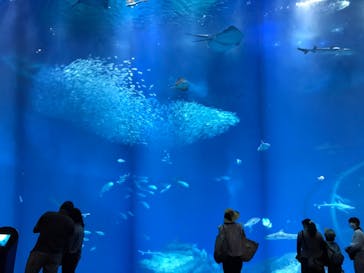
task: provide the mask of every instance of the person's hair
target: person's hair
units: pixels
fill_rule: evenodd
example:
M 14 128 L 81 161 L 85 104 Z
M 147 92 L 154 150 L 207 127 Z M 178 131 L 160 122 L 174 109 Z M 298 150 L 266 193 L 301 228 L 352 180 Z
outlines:
M 302 225 L 304 226 L 308 226 L 311 221 L 311 219 L 307 218 L 303 220 L 302 221 Z
M 312 221 L 310 221 L 307 226 L 307 231 L 310 237 L 314 237 L 316 235 L 317 231 L 317 229 L 315 223 Z
M 324 235 L 326 240 L 329 241 L 334 241 L 336 236 L 336 235 L 333 229 L 326 229 Z
M 352 217 L 350 218 L 349 218 L 348 222 L 351 223 L 357 224 L 356 225 L 358 228 L 360 225 L 360 220 L 356 217 Z
M 232 221 L 233 213 L 235 212 L 231 211 L 229 211 L 224 214 L 224 218 L 230 221 Z
M 66 201 L 60 206 L 60 210 L 64 210 L 68 213 L 70 213 L 70 212 L 74 207 L 74 205 L 72 201 Z
M 81 209 L 76 208 L 72 208 L 69 215 L 72 219 L 75 222 L 73 223 L 79 224 L 83 227 L 84 227 L 84 223 L 81 211 L 79 210 Z

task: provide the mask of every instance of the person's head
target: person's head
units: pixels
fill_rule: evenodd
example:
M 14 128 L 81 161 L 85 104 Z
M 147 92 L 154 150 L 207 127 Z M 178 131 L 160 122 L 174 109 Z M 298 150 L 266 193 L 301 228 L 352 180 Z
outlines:
M 66 211 L 67 214 L 71 213 L 70 212 L 74 207 L 74 205 L 72 201 L 66 201 L 60 206 L 59 210 L 61 211 L 63 211 L 61 210 Z
M 350 226 L 354 229 L 356 229 L 360 227 L 360 220 L 356 217 L 350 217 L 348 221 Z
M 312 237 L 317 233 L 317 229 L 315 224 L 311 219 L 307 218 L 303 220 L 302 223 L 304 230 L 306 230 L 308 234 Z
M 307 218 L 305 219 L 301 221 L 303 222 L 301 222 L 304 229 L 306 229 L 311 221 L 311 219 Z
M 236 221 L 240 216 L 240 213 L 237 211 L 230 208 L 229 208 L 225 210 L 224 217 L 224 223 L 232 223 Z
M 331 242 L 335 240 L 336 235 L 333 229 L 325 229 L 324 235 L 326 240 L 327 241 Z
M 81 209 L 76 208 L 72 208 L 69 215 L 72 219 L 75 222 L 73 223 L 79 224 L 83 227 L 84 227 L 84 223 L 81 211 L 79 210 Z

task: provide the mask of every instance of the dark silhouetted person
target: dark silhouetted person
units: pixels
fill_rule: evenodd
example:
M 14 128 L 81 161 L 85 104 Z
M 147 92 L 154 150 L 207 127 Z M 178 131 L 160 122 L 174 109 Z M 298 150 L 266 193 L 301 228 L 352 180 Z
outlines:
M 224 217 L 224 224 L 219 226 L 219 233 L 224 232 L 228 247 L 227 258 L 223 262 L 223 269 L 224 273 L 241 273 L 243 263 L 241 258 L 243 251 L 242 237 L 245 237 L 245 233 L 243 227 L 240 223 L 235 222 L 240 216 L 239 212 L 229 208 L 225 210 Z
M 326 240 L 327 246 L 327 258 L 328 273 L 341 273 L 343 272 L 342 265 L 344 260 L 344 256 L 342 254 L 339 246 L 335 241 L 336 234 L 335 233 L 333 229 L 325 229 L 324 235 Z
M 84 237 L 84 223 L 83 218 L 81 212 L 78 208 L 73 208 L 70 212 L 69 216 L 71 217 L 75 224 L 75 228 L 72 240 L 69 251 L 64 254 L 62 262 L 62 273 L 74 273 L 76 269 L 78 263 L 81 257 L 82 246 Z
M 349 255 L 350 259 L 353 260 L 355 273 L 363 273 L 364 271 L 364 234 L 361 229 L 360 226 L 360 220 L 356 217 L 351 217 L 348 221 L 350 226 L 354 231 L 351 244 L 347 247 L 346 246 L 345 250 Z
M 318 232 L 315 223 L 309 219 L 302 220 L 303 230 L 298 233 L 297 240 L 297 254 L 296 258 L 301 264 L 301 273 L 324 273 L 324 263 L 326 262 L 324 257 L 327 252 L 327 246 L 320 232 Z
M 38 239 L 28 258 L 26 266 L 25 273 L 39 273 L 42 268 L 44 273 L 57 273 L 59 265 L 61 264 L 63 253 L 68 250 L 74 231 L 74 223 L 70 217 L 68 216 L 63 203 L 58 212 L 45 212 L 39 219 L 33 230 L 34 233 L 39 233 Z M 69 204 L 67 202 L 65 206 L 67 208 Z

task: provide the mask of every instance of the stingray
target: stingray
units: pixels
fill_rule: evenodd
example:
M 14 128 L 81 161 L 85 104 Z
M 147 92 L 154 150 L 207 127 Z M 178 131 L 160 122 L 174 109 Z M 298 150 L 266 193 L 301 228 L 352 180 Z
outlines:
M 229 27 L 222 31 L 214 34 L 190 34 L 196 37 L 203 38 L 199 40 L 196 40 L 196 42 L 202 42 L 206 41 L 208 45 L 208 47 L 216 51 L 220 52 L 224 52 L 239 45 L 243 37 L 243 33 L 240 30 L 234 26 L 229 26 Z

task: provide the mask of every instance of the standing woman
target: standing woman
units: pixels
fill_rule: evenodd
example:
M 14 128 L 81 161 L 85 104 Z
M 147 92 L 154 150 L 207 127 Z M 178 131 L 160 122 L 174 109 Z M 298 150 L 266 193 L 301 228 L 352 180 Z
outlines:
M 243 249 L 242 238 L 245 237 L 245 233 L 241 224 L 235 221 L 240 217 L 240 213 L 237 211 L 229 208 L 225 210 L 224 217 L 224 224 L 219 227 L 219 233 L 223 233 L 226 239 L 228 247 L 227 258 L 223 262 L 223 269 L 224 273 L 240 273 L 242 269 L 242 265 L 243 263 L 241 257 L 243 253 Z
M 363 273 L 364 271 L 364 234 L 361 229 L 360 226 L 360 220 L 356 217 L 351 217 L 348 221 L 350 226 L 354 231 L 351 244 L 347 247 L 345 249 L 351 259 L 353 260 L 354 264 L 355 273 Z
M 302 220 L 303 230 L 298 233 L 297 240 L 297 254 L 296 258 L 301 264 L 301 273 L 325 273 L 324 267 L 325 259 L 326 248 L 327 246 L 320 232 L 318 232 L 315 224 L 312 220 L 308 219 Z
M 81 257 L 81 252 L 83 243 L 84 235 L 84 225 L 83 218 L 81 212 L 78 208 L 73 208 L 69 213 L 69 215 L 75 223 L 75 226 L 73 238 L 70 244 L 69 252 L 65 253 L 62 260 L 62 273 L 74 273 Z

